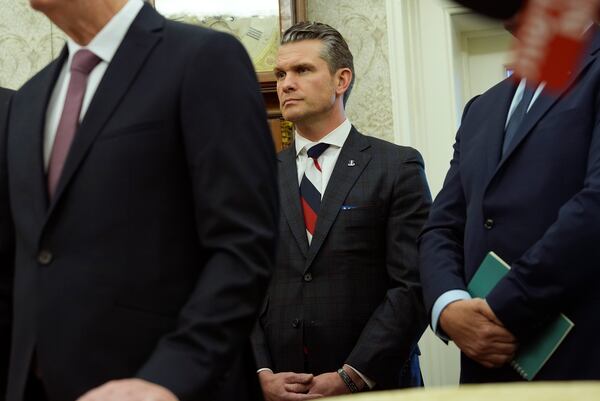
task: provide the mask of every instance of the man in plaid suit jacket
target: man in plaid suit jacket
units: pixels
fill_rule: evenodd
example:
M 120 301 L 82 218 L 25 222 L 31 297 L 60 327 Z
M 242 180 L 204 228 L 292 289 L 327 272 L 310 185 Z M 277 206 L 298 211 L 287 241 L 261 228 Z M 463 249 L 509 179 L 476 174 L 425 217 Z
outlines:
M 421 385 L 416 344 L 426 325 L 417 262 L 416 239 L 427 217 L 431 200 L 420 154 L 414 150 L 360 134 L 345 118 L 344 105 L 354 80 L 352 56 L 345 41 L 335 29 L 321 23 L 300 23 L 289 29 L 283 37 L 276 68 L 278 96 L 284 117 L 296 124 L 295 144 L 279 154 L 279 186 L 282 209 L 280 220 L 280 241 L 275 272 L 253 336 L 253 343 L 262 388 L 267 400 L 303 400 L 370 389 L 386 389 Z

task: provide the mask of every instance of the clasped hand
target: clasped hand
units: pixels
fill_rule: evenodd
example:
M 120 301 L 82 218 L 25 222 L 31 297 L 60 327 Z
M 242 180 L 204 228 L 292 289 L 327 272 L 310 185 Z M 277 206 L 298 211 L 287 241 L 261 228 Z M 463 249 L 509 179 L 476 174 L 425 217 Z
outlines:
M 298 401 L 311 400 L 329 396 L 345 394 L 350 392 L 343 381 L 340 377 L 337 372 L 330 372 L 315 376 L 311 374 L 307 374 L 290 372 L 275 373 L 268 371 L 263 371 L 259 373 L 259 377 L 264 396 L 266 401 Z
M 485 300 L 477 298 L 476 299 L 456 301 L 448 305 L 441 313 L 439 323 L 444 332 L 448 335 L 467 357 L 488 368 L 501 367 L 512 360 L 518 346 L 517 340 L 504 326 L 498 319 Z

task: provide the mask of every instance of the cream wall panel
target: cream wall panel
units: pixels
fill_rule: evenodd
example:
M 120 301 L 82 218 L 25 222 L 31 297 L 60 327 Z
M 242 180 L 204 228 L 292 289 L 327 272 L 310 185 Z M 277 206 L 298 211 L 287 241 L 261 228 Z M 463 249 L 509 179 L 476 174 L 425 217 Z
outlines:
M 363 133 L 371 135 L 393 142 L 395 138 L 392 110 L 386 10 L 386 0 L 307 0 L 307 7 L 308 19 L 329 24 L 340 32 L 347 41 L 354 56 L 356 75 L 355 85 L 347 105 L 347 114 L 351 122 Z
M 51 24 L 47 18 L 40 13 L 34 11 L 30 8 L 28 0 L 0 0 L 0 86 L 16 89 L 47 64 L 53 57 L 55 47 L 60 46 L 61 42 L 53 39 Z

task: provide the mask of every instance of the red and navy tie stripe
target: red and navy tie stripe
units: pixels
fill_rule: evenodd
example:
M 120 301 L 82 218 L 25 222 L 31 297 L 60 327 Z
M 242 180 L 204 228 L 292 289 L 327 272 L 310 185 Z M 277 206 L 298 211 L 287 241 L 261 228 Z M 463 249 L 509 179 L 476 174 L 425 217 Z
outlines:
M 321 168 L 318 159 L 321 155 L 330 145 L 324 143 L 320 143 L 311 147 L 307 152 L 309 158 L 313 161 L 307 167 L 300 183 L 300 192 L 301 202 L 304 218 L 305 225 L 309 241 L 310 242 L 314 233 L 321 202 L 321 194 L 320 190 L 321 184 Z

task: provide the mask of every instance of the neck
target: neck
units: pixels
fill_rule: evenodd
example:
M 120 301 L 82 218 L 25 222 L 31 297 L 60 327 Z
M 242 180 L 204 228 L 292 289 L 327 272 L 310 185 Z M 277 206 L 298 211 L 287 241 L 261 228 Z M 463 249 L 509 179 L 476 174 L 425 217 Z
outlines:
M 82 46 L 88 45 L 91 41 L 114 16 L 121 10 L 128 0 L 79 0 L 81 1 L 68 2 L 64 7 L 51 10 L 39 10 L 46 14 L 48 18 L 76 43 Z
M 296 130 L 305 138 L 313 142 L 317 142 L 338 127 L 345 121 L 346 117 L 343 108 L 333 115 L 323 120 L 296 122 Z

